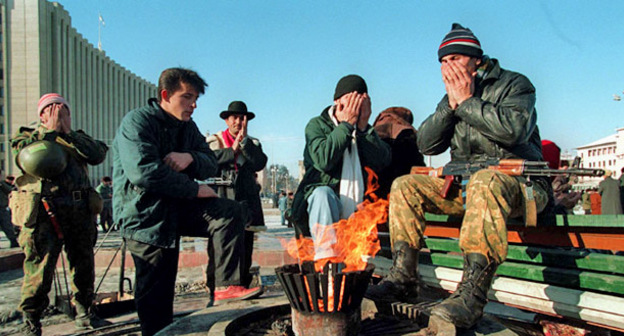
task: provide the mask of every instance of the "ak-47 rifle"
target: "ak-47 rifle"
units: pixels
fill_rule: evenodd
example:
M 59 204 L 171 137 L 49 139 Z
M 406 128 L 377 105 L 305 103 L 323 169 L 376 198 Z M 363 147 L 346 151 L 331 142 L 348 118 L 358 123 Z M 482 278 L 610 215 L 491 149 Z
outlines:
M 459 182 L 480 170 L 485 169 L 495 170 L 507 175 L 514 176 L 548 176 L 572 175 L 583 176 L 603 176 L 605 172 L 603 169 L 571 168 L 563 170 L 553 169 L 549 168 L 547 162 L 537 161 L 530 161 L 522 159 L 487 159 L 489 160 L 475 161 L 471 162 L 467 161 L 452 161 L 444 166 L 438 168 L 424 167 L 412 167 L 411 174 L 422 174 L 437 177 L 441 177 L 445 178 L 445 183 L 439 194 L 445 199 L 453 182 Z

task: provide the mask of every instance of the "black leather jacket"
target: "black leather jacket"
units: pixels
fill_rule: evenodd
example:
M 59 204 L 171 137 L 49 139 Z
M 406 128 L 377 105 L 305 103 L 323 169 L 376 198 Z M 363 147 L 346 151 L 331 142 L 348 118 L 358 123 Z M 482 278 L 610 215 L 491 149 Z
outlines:
M 518 73 L 501 69 L 497 60 L 484 57 L 485 69 L 483 77 L 477 79 L 474 96 L 463 102 L 454 111 L 449 107 L 447 94 L 439 103 L 434 114 L 430 115 L 421 125 L 418 131 L 418 147 L 424 155 L 435 155 L 442 153 L 450 147 L 451 161 L 474 161 L 495 158 L 501 159 L 518 158 L 534 161 L 544 161 L 542 153 L 541 140 L 536 122 L 537 118 L 535 107 L 535 89 L 527 77 Z M 548 178 L 537 177 L 532 179 L 550 194 L 548 206 L 542 212 L 538 221 L 544 225 L 552 225 L 554 218 L 552 211 L 553 202 L 552 191 Z
M 452 160 L 480 160 L 490 158 L 521 158 L 529 160 L 543 160 L 541 149 L 541 141 L 536 123 L 537 117 L 535 109 L 535 89 L 528 78 L 518 73 L 501 69 L 496 59 L 489 59 L 484 78 L 477 80 L 474 96 L 466 100 L 454 110 L 449 107 L 447 95 L 443 97 L 434 114 L 430 115 L 421 125 L 418 131 L 418 146 L 423 154 L 434 155 L 442 153 L 450 146 Z

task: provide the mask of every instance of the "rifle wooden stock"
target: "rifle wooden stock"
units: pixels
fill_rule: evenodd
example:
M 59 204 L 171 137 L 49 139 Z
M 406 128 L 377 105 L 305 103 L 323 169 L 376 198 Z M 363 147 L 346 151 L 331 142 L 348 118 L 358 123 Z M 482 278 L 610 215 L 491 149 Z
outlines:
M 521 176 L 525 171 L 525 165 L 528 161 L 521 159 L 504 159 L 500 160 L 498 165 L 491 165 L 487 167 L 487 169 L 494 170 L 510 176 Z
M 410 174 L 427 175 L 435 177 L 443 177 L 442 170 L 443 172 L 443 167 L 434 168 L 430 167 L 413 166 L 411 169 Z
M 444 198 L 446 198 L 454 180 L 454 175 L 443 175 L 443 167 L 434 168 L 430 167 L 413 166 L 411 169 L 410 174 L 426 175 L 434 177 L 440 177 L 445 179 L 445 182 L 439 194 Z

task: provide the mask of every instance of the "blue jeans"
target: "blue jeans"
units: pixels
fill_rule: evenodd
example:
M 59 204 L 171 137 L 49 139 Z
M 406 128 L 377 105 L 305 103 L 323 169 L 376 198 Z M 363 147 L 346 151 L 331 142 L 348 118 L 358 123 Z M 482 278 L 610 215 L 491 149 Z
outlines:
M 333 257 L 337 255 L 333 250 L 331 246 L 336 242 L 336 234 L 331 224 L 340 221 L 341 204 L 338 196 L 330 187 L 324 186 L 316 188 L 308 198 L 308 206 L 307 210 L 309 215 L 309 225 L 315 249 L 315 260 Z

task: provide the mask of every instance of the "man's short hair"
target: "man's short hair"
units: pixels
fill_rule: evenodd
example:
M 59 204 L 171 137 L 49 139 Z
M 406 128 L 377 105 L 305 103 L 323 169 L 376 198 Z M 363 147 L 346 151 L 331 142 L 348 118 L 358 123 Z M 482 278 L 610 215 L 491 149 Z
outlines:
M 158 102 L 162 100 L 160 93 L 165 89 L 168 93 L 172 93 L 180 89 L 182 81 L 183 82 L 193 87 L 200 95 L 204 94 L 205 88 L 209 85 L 195 71 L 183 68 L 170 68 L 163 71 L 160 76 L 158 84 Z
M 108 176 L 106 176 L 102 178 L 101 181 L 104 182 L 111 182 L 111 178 Z

